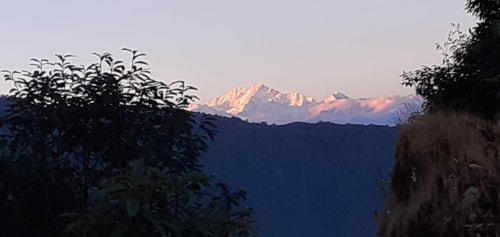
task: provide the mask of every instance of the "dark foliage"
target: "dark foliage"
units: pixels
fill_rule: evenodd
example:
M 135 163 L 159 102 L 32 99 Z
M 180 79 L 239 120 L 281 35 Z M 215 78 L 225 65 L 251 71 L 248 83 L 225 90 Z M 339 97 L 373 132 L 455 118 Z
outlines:
M 498 20 L 498 19 L 500 15 L 500 1 L 496 0 L 468 0 L 466 4 L 466 8 L 468 12 L 479 18 L 483 20 L 491 21 L 492 20 Z
M 498 18 L 500 17 L 500 1 L 496 0 L 479 1 L 469 0 L 466 5 L 468 11 L 479 17 L 480 21 L 468 36 L 461 32 L 458 28 L 450 33 L 448 40 L 444 45 L 437 45 L 443 56 L 443 65 L 426 67 L 421 69 L 403 74 L 403 85 L 415 87 L 418 94 L 424 97 L 426 112 L 433 112 L 441 110 L 451 110 L 468 112 L 489 119 L 494 119 L 500 109 L 500 35 Z
M 98 61 L 86 67 L 73 65 L 68 60 L 72 55 L 57 55 L 58 61 L 32 59 L 34 71 L 3 71 L 5 79 L 14 83 L 8 99 L 10 104 L 6 114 L 1 120 L 2 135 L 1 139 L 2 149 L 0 164 L 0 205 L 1 209 L 0 224 L 10 227 L 1 231 L 3 236 L 57 236 L 68 222 L 58 216 L 67 212 L 86 213 L 96 204 L 89 194 L 105 180 L 117 175 L 134 160 L 141 159 L 145 166 L 161 170 L 161 174 L 176 179 L 199 170 L 198 160 L 199 154 L 207 149 L 207 139 L 214 139 L 215 128 L 210 118 L 189 113 L 185 109 L 196 97 L 189 93 L 195 89 L 181 81 L 166 84 L 152 79 L 146 62 L 141 59 L 146 55 L 135 50 L 123 49 L 131 54 L 130 69 L 126 67 L 124 61 L 116 60 L 108 53 L 96 54 Z M 110 236 L 108 232 L 97 235 Z M 204 190 L 199 186 L 198 191 Z
M 417 118 L 409 124 L 402 126 L 396 149 L 396 162 L 391 181 L 391 190 L 385 211 L 382 216 L 378 231 L 378 236 L 499 236 L 500 217 L 500 185 L 498 181 L 500 176 L 499 150 L 500 144 L 499 126 L 491 121 L 499 118 L 500 105 L 500 0 L 467 0 L 466 9 L 480 20 L 468 37 L 458 29 L 450 33 L 448 40 L 443 46 L 438 46 L 443 55 L 443 64 L 439 66 L 425 67 L 416 71 L 403 74 L 404 85 L 415 87 L 417 93 L 424 97 L 427 114 Z M 482 119 L 469 115 L 477 115 Z M 443 110 L 450 114 L 443 114 Z

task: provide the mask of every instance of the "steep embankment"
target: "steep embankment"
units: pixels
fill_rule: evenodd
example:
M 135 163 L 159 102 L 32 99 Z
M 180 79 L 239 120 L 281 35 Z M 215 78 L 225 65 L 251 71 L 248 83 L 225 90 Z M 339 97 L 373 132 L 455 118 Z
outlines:
M 381 219 L 378 236 L 383 237 L 399 236 L 404 237 L 437 236 L 441 237 L 448 236 L 460 237 L 471 236 L 499 236 L 500 208 L 500 124 L 482 120 L 473 116 L 462 114 L 439 114 L 428 115 L 418 118 L 411 124 L 403 126 L 398 139 L 396 153 L 396 162 L 391 184 L 391 192 Z
M 207 172 L 216 174 L 217 178 L 233 186 L 248 191 L 248 205 L 255 208 L 260 235 L 264 237 L 283 236 L 293 237 L 320 236 L 374 236 L 376 228 L 373 211 L 381 208 L 383 201 L 383 193 L 374 182 L 383 175 L 388 176 L 393 164 L 394 144 L 396 137 L 396 128 L 381 126 L 339 125 L 328 123 L 311 124 L 299 123 L 277 126 L 245 123 L 238 119 L 217 118 L 216 122 L 219 134 L 201 160 Z

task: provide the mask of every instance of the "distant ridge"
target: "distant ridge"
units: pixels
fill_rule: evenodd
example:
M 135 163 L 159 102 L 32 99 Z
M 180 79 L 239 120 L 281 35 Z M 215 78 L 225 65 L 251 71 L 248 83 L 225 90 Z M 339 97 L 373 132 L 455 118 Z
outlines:
M 194 111 L 220 115 L 229 117 L 234 116 L 253 122 L 263 122 L 279 124 L 284 124 L 294 122 L 318 122 L 320 121 L 344 124 L 350 123 L 355 124 L 365 124 L 394 125 L 401 115 L 420 109 L 422 102 L 422 98 L 415 95 L 353 99 L 340 92 L 334 92 L 325 99 L 319 100 L 312 97 L 306 96 L 298 92 L 294 92 L 286 94 L 262 84 L 255 84 L 247 88 L 236 88 L 231 90 L 224 95 L 213 99 L 204 104 L 196 104 L 192 105 L 187 109 Z
M 384 187 L 380 181 L 385 181 L 390 175 L 394 162 L 394 148 L 397 136 L 397 129 L 393 127 L 374 125 L 343 125 L 328 123 L 309 124 L 300 122 L 283 125 L 266 125 L 258 123 L 246 123 L 237 118 L 222 118 L 214 115 L 218 133 L 215 141 L 210 141 L 208 151 L 202 154 L 200 160 L 205 172 L 215 175 L 217 179 L 226 180 L 230 186 L 239 188 L 247 192 L 247 204 L 255 209 L 256 225 L 258 229 L 258 236 L 267 237 L 323 237 L 340 236 L 355 237 L 376 236 L 376 222 L 372 213 L 383 208 L 385 195 Z

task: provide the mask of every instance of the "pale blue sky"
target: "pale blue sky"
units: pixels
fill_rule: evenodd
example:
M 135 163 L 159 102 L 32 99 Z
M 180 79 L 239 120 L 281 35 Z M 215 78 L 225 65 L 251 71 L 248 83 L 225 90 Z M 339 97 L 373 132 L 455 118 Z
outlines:
M 352 97 L 366 97 L 413 93 L 411 89 L 402 88 L 399 76 L 403 70 L 412 70 L 421 66 L 439 63 L 441 59 L 435 48 L 435 44 L 445 41 L 452 22 L 460 22 L 465 30 L 474 25 L 474 19 L 463 11 L 465 0 L 359 0 L 355 1 L 323 0 L 192 0 L 167 1 L 89 0 L 81 1 L 59 0 L 18 0 L 0 2 L 0 29 L 0 69 L 28 69 L 29 58 L 52 58 L 55 53 L 75 54 L 79 57 L 73 61 L 79 63 L 88 63 L 92 59 L 91 52 L 110 52 L 119 57 L 127 57 L 119 48 L 128 47 L 146 52 L 155 78 L 167 82 L 182 79 L 200 89 L 197 93 L 203 102 L 213 97 L 218 96 L 235 87 L 246 87 L 256 83 L 263 83 L 284 92 L 298 91 L 320 99 L 335 91 L 340 91 Z M 0 93 L 5 93 L 11 85 L 1 80 Z

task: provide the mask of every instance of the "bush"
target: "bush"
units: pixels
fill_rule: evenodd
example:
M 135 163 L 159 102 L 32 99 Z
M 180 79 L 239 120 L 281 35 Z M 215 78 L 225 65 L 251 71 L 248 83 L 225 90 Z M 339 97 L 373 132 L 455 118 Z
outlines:
M 69 213 L 62 216 L 76 220 L 67 226 L 65 232 L 70 233 L 76 233 L 80 236 L 217 236 L 249 236 L 253 223 L 251 219 L 252 209 L 246 208 L 237 210 L 240 201 L 245 199 L 244 193 L 240 191 L 233 193 L 222 183 L 214 185 L 211 178 L 199 172 L 191 172 L 181 177 L 169 175 L 153 167 L 144 166 L 144 160 L 140 159 L 131 163 L 130 169 L 122 169 L 115 175 L 103 181 L 98 187 L 91 190 L 90 196 L 93 204 L 88 213 Z
M 8 98 L 10 104 L 6 115 L 0 119 L 3 134 L 1 138 L 2 152 L 0 159 L 0 192 L 2 212 L 0 222 L 9 228 L 2 232 L 5 236 L 57 236 L 66 225 L 71 222 L 67 230 L 78 236 L 109 236 L 112 230 L 124 224 L 123 216 L 108 216 L 105 220 L 96 214 L 116 210 L 116 205 L 124 200 L 128 207 L 128 220 L 136 226 L 117 231 L 118 236 L 154 236 L 163 233 L 169 236 L 187 228 L 181 223 L 169 223 L 170 226 L 141 224 L 145 221 L 130 213 L 130 206 L 138 207 L 126 200 L 137 200 L 141 211 L 150 200 L 135 196 L 138 187 L 150 192 L 158 191 L 147 185 L 154 184 L 160 176 L 164 185 L 186 179 L 192 172 L 200 172 L 198 161 L 199 154 L 207 149 L 207 140 L 215 138 L 215 127 L 210 118 L 205 116 L 195 116 L 184 109 L 197 97 L 190 94 L 194 88 L 181 81 L 166 84 L 152 79 L 146 62 L 140 59 L 146 55 L 135 50 L 123 49 L 131 54 L 130 69 L 126 67 L 124 61 L 114 59 L 111 54 L 95 54 L 99 60 L 86 67 L 74 65 L 68 61 L 72 56 L 57 55 L 58 61 L 32 59 L 34 71 L 3 71 L 5 79 L 14 83 Z M 127 186 L 118 197 L 112 193 L 95 197 L 96 190 L 102 190 L 124 181 L 128 174 L 126 168 L 138 160 L 143 161 L 145 173 L 135 174 L 130 177 L 142 179 L 140 186 Z M 153 212 L 154 216 L 168 213 L 170 220 L 190 220 L 191 216 L 185 216 L 188 211 L 197 214 L 201 209 L 207 211 L 209 199 L 196 202 L 175 202 L 183 212 L 171 212 L 171 206 L 166 206 Z M 186 186 L 168 186 L 168 192 L 158 192 L 159 197 L 168 199 L 173 191 L 178 197 L 198 192 L 217 195 L 206 190 L 215 185 L 208 182 L 203 182 Z M 77 221 L 58 217 L 65 213 L 73 213 L 72 217 L 81 217 Z M 199 230 L 205 236 L 219 236 L 203 230 Z M 203 219 L 205 224 L 209 225 L 216 220 Z M 235 200 L 236 204 L 244 199 L 242 195 Z M 209 178 L 200 174 L 199 178 L 204 180 Z M 251 218 L 246 211 L 242 216 Z M 130 172 L 138 172 L 136 167 Z M 100 207 L 107 202 L 108 206 Z M 87 226 L 83 229 L 76 227 Z
M 415 88 L 417 94 L 421 95 L 425 100 L 424 104 L 426 112 L 435 112 L 452 110 L 472 114 L 490 120 L 496 119 L 500 110 L 500 56 L 500 10 L 500 0 L 466 0 L 466 10 L 478 18 L 478 23 L 468 35 L 459 30 L 459 25 L 453 25 L 457 28 L 449 34 L 447 42 L 442 45 L 437 45 L 443 56 L 443 63 L 439 65 L 425 66 L 420 69 L 402 74 L 403 85 Z

